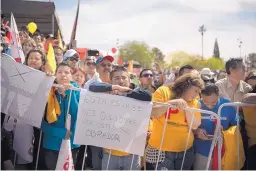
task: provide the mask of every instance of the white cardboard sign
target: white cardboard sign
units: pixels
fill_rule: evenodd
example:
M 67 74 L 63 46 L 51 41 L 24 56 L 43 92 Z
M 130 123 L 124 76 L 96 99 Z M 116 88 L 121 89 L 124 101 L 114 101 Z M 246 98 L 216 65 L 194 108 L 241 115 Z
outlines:
M 1 112 L 11 116 L 22 122 L 40 128 L 43 115 L 44 115 L 45 107 L 51 86 L 53 85 L 54 77 L 48 77 L 42 72 L 35 70 L 24 65 L 16 62 L 10 57 L 6 55 L 2 55 L 1 60 Z
M 122 151 L 142 156 L 144 155 L 144 151 L 149 121 L 152 108 L 152 102 L 145 102 L 126 97 L 101 93 L 95 93 L 85 90 L 81 90 L 79 105 L 74 142 L 75 144 L 79 144 L 90 145 Z

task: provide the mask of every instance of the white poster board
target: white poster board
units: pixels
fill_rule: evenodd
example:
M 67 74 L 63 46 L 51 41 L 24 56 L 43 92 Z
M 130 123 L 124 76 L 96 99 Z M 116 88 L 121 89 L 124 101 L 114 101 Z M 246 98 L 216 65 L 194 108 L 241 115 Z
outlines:
M 76 126 L 76 130 L 74 139 L 74 143 L 77 144 L 90 145 L 122 151 L 143 156 L 145 147 L 146 139 L 150 116 L 152 108 L 152 102 L 146 102 L 140 101 L 130 98 L 121 96 L 102 93 L 95 93 L 85 90 L 81 90 L 79 106 Z
M 43 115 L 44 115 L 45 107 L 51 86 L 53 85 L 54 77 L 48 77 L 42 72 L 35 70 L 24 65 L 16 62 L 10 57 L 7 55 L 2 55 L 1 60 L 1 112 L 2 112 L 15 118 L 21 122 L 40 128 Z

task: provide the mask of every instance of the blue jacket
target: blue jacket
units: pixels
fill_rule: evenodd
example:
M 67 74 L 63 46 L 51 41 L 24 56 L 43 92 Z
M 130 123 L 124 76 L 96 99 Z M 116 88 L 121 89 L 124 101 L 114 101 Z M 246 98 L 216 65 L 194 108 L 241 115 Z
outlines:
M 221 120 L 221 125 L 222 125 L 224 130 L 227 130 L 229 127 L 237 124 L 236 115 L 236 111 L 234 107 L 228 106 L 226 106 L 222 108 L 221 114 L 221 118 L 225 118 L 225 120 Z M 210 140 L 202 140 L 198 138 L 195 135 L 195 142 L 194 140 L 195 145 L 195 149 L 196 153 L 200 153 L 202 155 L 208 157 L 212 141 Z M 214 135 L 215 126 L 213 120 L 209 119 L 202 119 L 201 124 L 199 127 L 200 128 L 205 129 L 208 135 Z M 216 108 L 210 109 L 205 106 L 202 100 L 200 100 L 201 108 L 202 110 L 206 110 L 211 111 L 217 114 L 219 108 L 222 104 L 231 102 L 228 100 L 223 98 L 219 98 L 219 99 L 215 107 Z M 208 116 L 210 115 L 206 114 L 203 113 L 200 115 L 204 116 Z
M 56 91 L 55 93 L 59 103 L 61 111 L 61 113 L 58 117 L 58 119 L 56 122 L 49 124 L 47 121 L 43 120 L 41 126 L 42 131 L 44 132 L 43 141 L 43 147 L 46 149 L 52 150 L 59 151 L 61 146 L 62 140 L 65 139 L 67 130 L 65 127 L 66 118 L 67 114 L 69 98 L 70 94 L 70 90 L 68 90 L 65 92 L 67 96 L 63 99 L 60 94 Z M 73 90 L 71 95 L 71 99 L 69 113 L 71 116 L 71 126 L 70 130 L 72 134 L 70 138 L 71 146 L 72 150 L 74 148 L 78 148 L 80 145 L 73 144 L 74 136 L 76 125 L 77 116 L 79 100 L 80 98 L 80 93 L 79 91 L 75 91 Z M 74 82 L 70 82 L 73 86 L 78 87 Z

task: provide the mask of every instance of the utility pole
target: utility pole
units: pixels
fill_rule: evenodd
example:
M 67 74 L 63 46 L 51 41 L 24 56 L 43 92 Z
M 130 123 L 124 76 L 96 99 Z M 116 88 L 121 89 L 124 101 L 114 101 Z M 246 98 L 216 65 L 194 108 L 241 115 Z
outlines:
M 241 39 L 242 38 L 238 38 L 237 40 L 239 44 L 238 46 L 240 49 L 240 59 L 242 57 L 241 54 L 242 43 L 243 43 Z
M 203 44 L 203 40 L 204 32 L 206 32 L 206 27 L 203 25 L 199 27 L 199 32 L 201 33 L 202 37 L 202 61 L 204 56 L 203 53 L 203 46 L 204 48 Z

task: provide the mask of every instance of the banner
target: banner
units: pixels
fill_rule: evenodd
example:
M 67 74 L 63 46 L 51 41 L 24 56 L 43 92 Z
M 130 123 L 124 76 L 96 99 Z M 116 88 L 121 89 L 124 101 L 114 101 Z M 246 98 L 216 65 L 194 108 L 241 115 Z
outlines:
M 2 105 L 0 111 L 15 118 L 20 122 L 23 122 L 30 125 L 40 128 L 43 115 L 44 115 L 45 107 L 49 93 L 51 87 L 52 87 L 54 79 L 53 77 L 48 77 L 42 72 L 28 67 L 22 64 L 16 62 L 6 55 L 2 55 L 1 60 L 1 101 Z
M 67 170 L 72 171 L 74 170 L 74 166 L 73 161 L 71 149 L 70 139 L 66 140 L 62 140 L 62 142 L 58 157 L 58 161 L 57 162 L 55 171 L 56 170 L 62 170 L 66 171 Z M 66 124 L 66 129 L 69 130 L 70 130 L 71 120 L 71 116 L 72 115 L 68 114 Z
M 78 20 L 79 12 L 80 0 L 78 0 L 78 3 L 76 15 L 72 31 L 71 35 L 70 44 L 69 42 L 69 47 L 70 49 L 75 46 L 76 47 L 74 44 L 74 41 L 76 37 L 76 33 Z
M 130 98 L 121 96 L 99 93 L 95 93 L 84 90 L 81 90 L 78 112 L 74 142 L 76 144 L 90 145 L 122 151 L 143 156 L 144 152 L 149 121 L 152 108 L 152 102 L 146 102 L 140 101 Z
M 20 41 L 19 34 L 16 23 L 15 19 L 13 15 L 13 13 L 11 13 L 11 25 L 10 23 L 11 29 L 11 56 L 17 61 L 15 62 L 23 63 L 25 60 L 24 54 L 22 48 Z

